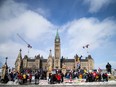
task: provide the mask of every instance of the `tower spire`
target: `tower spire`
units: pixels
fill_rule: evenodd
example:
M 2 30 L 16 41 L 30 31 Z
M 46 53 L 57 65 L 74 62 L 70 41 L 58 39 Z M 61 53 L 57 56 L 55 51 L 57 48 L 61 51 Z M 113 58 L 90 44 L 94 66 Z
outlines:
M 58 28 L 57 30 L 55 40 L 55 42 L 60 42 L 60 36 L 59 38 Z
M 56 34 L 56 39 L 60 38 L 59 37 L 58 28 Z
M 52 57 L 52 52 L 51 51 L 53 50 L 50 49 L 49 57 Z
M 15 62 L 15 68 L 17 72 L 21 72 L 22 70 L 22 56 L 21 52 L 22 50 L 20 48 L 18 56 Z
M 57 30 L 55 40 L 55 53 L 54 57 L 55 55 L 54 60 L 54 68 L 58 69 L 62 68 L 60 66 L 60 58 L 61 54 L 60 51 L 61 53 L 60 48 L 60 39 L 58 31 L 58 28 Z
M 21 52 L 22 50 L 20 48 L 19 53 L 17 58 L 22 59 L 22 55 Z

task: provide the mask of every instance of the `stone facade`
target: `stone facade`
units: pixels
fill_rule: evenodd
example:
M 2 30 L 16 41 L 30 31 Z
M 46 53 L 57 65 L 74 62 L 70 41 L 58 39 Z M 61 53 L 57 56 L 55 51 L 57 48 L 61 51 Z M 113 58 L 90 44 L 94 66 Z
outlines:
M 54 43 L 54 56 L 53 58 L 52 53 L 51 49 L 48 57 L 49 58 L 43 58 L 43 56 L 40 56 L 40 54 L 34 57 L 35 58 L 29 58 L 26 54 L 22 60 L 21 51 L 21 49 L 15 63 L 15 68 L 18 72 L 21 71 L 21 67 L 23 70 L 28 69 L 29 69 L 33 71 L 41 69 L 45 70 L 49 72 L 50 72 L 54 69 L 62 69 L 63 72 L 66 72 L 66 70 L 72 70 L 70 69 L 74 70 L 78 69 L 78 66 L 76 65 L 80 64 L 80 67 L 81 69 L 86 68 L 87 70 L 91 70 L 94 69 L 94 61 L 92 57 L 90 56 L 92 55 L 87 55 L 89 56 L 84 59 L 80 59 L 82 58 L 80 57 L 76 54 L 73 59 L 67 59 L 63 57 L 61 57 L 60 37 L 59 36 L 58 31 L 57 31 Z
M 38 70 L 40 67 L 41 69 L 42 63 L 41 65 L 41 60 L 44 58 L 39 56 L 41 55 L 38 55 L 33 58 L 29 58 L 27 57 L 29 56 L 25 55 L 22 61 L 23 63 L 23 69 L 25 69 Z M 44 64 L 44 66 L 45 66 L 45 65 Z

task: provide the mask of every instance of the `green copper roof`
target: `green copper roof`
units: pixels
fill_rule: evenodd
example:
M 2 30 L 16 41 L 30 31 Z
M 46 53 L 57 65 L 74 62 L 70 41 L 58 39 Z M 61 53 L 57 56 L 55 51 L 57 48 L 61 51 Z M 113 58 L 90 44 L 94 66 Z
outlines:
M 59 35 L 58 30 L 57 28 L 56 39 L 59 39 Z

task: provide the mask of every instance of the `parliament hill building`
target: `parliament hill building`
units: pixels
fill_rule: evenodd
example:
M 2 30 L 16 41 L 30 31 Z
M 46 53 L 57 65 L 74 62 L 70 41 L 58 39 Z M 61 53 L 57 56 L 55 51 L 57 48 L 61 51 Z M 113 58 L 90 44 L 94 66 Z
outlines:
M 34 58 L 29 58 L 26 54 L 23 59 L 22 57 L 21 52 L 21 50 L 20 50 L 17 58 L 15 64 L 15 70 L 19 72 L 22 70 L 26 70 L 28 69 L 34 71 L 41 69 L 48 71 L 46 72 L 50 72 L 54 69 L 58 69 L 63 70 L 61 71 L 65 73 L 67 69 L 68 70 L 77 70 L 80 66 L 80 69 L 87 68 L 85 69 L 90 70 L 94 69 L 94 61 L 92 57 L 90 56 L 92 55 L 88 55 L 85 59 L 81 59 L 81 57 L 80 57 L 76 54 L 73 59 L 65 58 L 62 56 L 61 55 L 61 46 L 60 37 L 58 31 L 57 32 L 55 37 L 54 46 L 54 56 L 52 55 L 52 51 L 50 50 L 48 58 L 45 58 L 39 54 L 40 55 L 35 56 Z

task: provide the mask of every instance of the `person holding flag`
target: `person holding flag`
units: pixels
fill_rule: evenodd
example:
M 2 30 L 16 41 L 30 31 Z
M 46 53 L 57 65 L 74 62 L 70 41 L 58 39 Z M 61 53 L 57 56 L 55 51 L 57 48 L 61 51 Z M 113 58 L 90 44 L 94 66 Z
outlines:
M 81 69 L 80 60 L 82 56 L 80 57 L 77 56 L 76 60 L 77 64 L 77 68 L 79 71 L 80 67 Z

